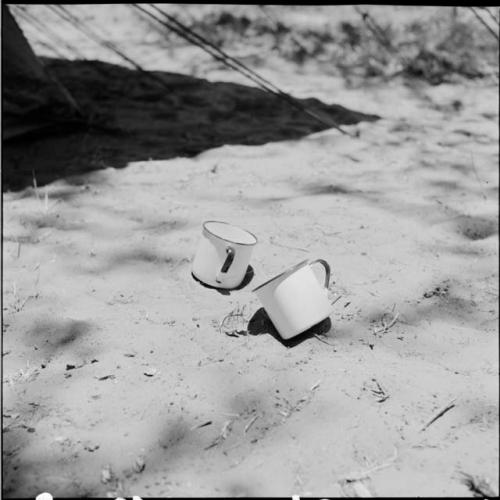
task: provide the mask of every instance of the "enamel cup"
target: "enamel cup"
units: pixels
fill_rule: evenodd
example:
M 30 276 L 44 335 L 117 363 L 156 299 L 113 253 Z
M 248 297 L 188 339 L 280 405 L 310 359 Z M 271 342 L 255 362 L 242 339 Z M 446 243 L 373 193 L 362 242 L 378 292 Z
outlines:
M 253 290 L 257 295 L 273 324 L 282 338 L 287 339 L 296 336 L 329 317 L 333 309 L 328 297 L 328 289 L 330 278 L 330 266 L 324 259 L 318 259 L 313 261 L 306 260 L 292 267 L 259 286 Z M 325 271 L 325 280 L 323 284 L 319 282 L 312 268 L 313 264 L 321 264 Z
M 247 272 L 253 248 L 257 242 L 257 238 L 251 233 L 239 227 L 220 221 L 205 221 L 203 225 L 202 236 L 192 264 L 192 272 L 195 277 L 205 284 L 218 288 L 231 289 L 238 287 L 243 281 Z

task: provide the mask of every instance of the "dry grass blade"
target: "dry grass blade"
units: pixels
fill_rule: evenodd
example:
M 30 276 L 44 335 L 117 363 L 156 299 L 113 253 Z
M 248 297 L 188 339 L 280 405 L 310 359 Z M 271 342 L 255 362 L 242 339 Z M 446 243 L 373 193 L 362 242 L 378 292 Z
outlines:
M 442 409 L 430 420 L 422 427 L 421 432 L 425 430 L 437 420 L 454 407 L 455 405 L 456 398 L 455 398 Z
M 315 337 L 322 342 L 330 346 L 335 347 L 335 345 L 323 339 L 320 335 L 316 334 L 314 334 L 314 338 Z
M 339 482 L 350 482 L 359 481 L 367 478 L 373 473 L 384 468 L 391 466 L 395 462 L 398 457 L 398 453 L 397 448 L 394 448 L 393 455 L 387 461 L 380 464 L 372 467 L 364 471 L 357 473 L 352 473 L 348 475 Z
M 232 428 L 232 426 L 233 420 L 230 420 L 226 421 L 219 435 L 211 444 L 204 448 L 207 450 L 213 447 L 217 446 L 223 442 L 227 437 Z
M 248 423 L 245 427 L 244 432 L 246 433 L 248 431 L 258 418 L 258 415 L 255 415 Z
M 389 398 L 389 394 L 387 392 L 375 378 L 371 380 L 376 384 L 376 388 L 375 389 L 371 389 L 371 391 L 378 399 L 376 400 L 380 403 L 381 403 L 385 401 Z
M 396 314 L 390 322 L 389 324 L 386 324 L 384 318 L 381 319 L 383 327 L 380 329 L 373 331 L 373 334 L 376 335 L 382 333 L 387 333 L 391 327 L 392 328 L 395 325 L 398 320 L 399 316 L 399 313 L 396 313 Z

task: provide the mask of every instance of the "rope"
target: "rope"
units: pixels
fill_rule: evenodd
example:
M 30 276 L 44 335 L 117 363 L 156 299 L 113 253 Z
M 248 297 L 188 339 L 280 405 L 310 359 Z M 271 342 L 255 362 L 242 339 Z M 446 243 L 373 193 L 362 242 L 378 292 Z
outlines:
M 399 60 L 400 64 L 404 67 L 408 66 L 410 61 L 404 56 L 400 54 L 398 50 L 394 47 L 383 31 L 378 25 L 370 14 L 366 11 L 361 10 L 358 6 L 353 6 L 356 12 L 361 16 L 363 21 L 368 28 L 375 36 L 390 56 L 395 56 Z
M 104 39 L 97 33 L 87 26 L 79 19 L 71 14 L 66 8 L 61 5 L 47 5 L 45 6 L 54 12 L 54 13 L 67 22 L 71 24 L 80 31 L 99 45 L 106 47 L 140 71 L 144 71 L 141 66 L 121 51 L 112 43 Z
M 76 48 L 67 42 L 61 37 L 42 22 L 22 7 L 20 6 L 14 6 L 16 13 L 21 17 L 28 23 L 37 28 L 37 30 L 43 33 L 47 38 L 51 38 L 56 44 L 56 45 L 65 46 L 68 51 L 74 55 L 76 54 L 77 58 L 85 59 L 82 53 Z M 65 57 L 59 51 L 59 55 L 63 58 Z
M 13 12 L 23 20 L 27 24 L 33 29 L 40 34 L 42 34 L 42 38 L 47 39 L 44 41 L 39 39 L 39 43 L 46 47 L 56 56 L 62 59 L 66 56 L 56 48 L 50 43 L 50 36 L 47 36 L 47 33 L 39 26 L 37 24 L 34 20 L 25 15 L 22 11 L 18 11 L 14 6 Z
M 496 39 L 498 41 L 500 41 L 499 35 L 488 25 L 476 11 L 474 8 L 475 7 L 468 6 L 469 9 L 473 12 L 476 17 L 488 30 Z
M 277 96 L 303 112 L 314 118 L 326 126 L 335 128 L 344 134 L 352 137 L 352 135 L 344 130 L 336 123 L 332 119 L 326 120 L 298 102 L 292 97 L 236 59 L 230 56 L 221 49 L 177 20 L 176 18 L 166 13 L 154 5 L 149 4 L 150 7 L 163 16 L 166 20 L 159 19 L 156 15 L 137 4 L 132 4 L 133 7 L 145 14 L 161 25 L 174 32 L 191 43 L 198 46 L 217 60 L 251 80 L 264 90 Z
M 495 23 L 495 24 L 499 24 L 499 19 L 490 11 L 488 7 L 477 7 L 487 12 L 491 18 L 492 18 Z
M 154 73 L 146 70 L 135 61 L 129 57 L 116 47 L 116 45 L 106 40 L 95 31 L 92 30 L 79 19 L 69 13 L 65 8 L 60 5 L 54 6 L 47 5 L 47 7 L 54 11 L 57 15 L 72 25 L 90 39 L 100 46 L 103 46 L 117 55 L 132 66 L 141 73 L 162 86 L 165 90 L 171 90 L 167 83 Z M 64 12 L 56 12 L 53 7 L 57 7 Z

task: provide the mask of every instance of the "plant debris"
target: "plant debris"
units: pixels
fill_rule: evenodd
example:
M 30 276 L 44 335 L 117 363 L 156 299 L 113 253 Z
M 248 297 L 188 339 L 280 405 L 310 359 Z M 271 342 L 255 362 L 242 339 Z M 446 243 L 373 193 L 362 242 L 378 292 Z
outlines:
M 229 433 L 232 429 L 233 420 L 229 420 L 227 421 L 226 421 L 219 435 L 211 444 L 204 448 L 207 450 L 222 443 L 227 437 Z
M 389 323 L 386 323 L 385 318 L 385 314 L 381 317 L 382 328 L 377 329 L 372 332 L 374 336 L 387 333 L 391 327 L 392 328 L 395 325 L 399 317 L 399 313 L 396 313 L 393 317 Z
M 434 296 L 443 297 L 448 295 L 449 291 L 449 284 L 445 284 L 442 286 L 437 286 L 433 289 L 429 291 L 424 292 L 423 297 L 426 298 L 430 298 Z
M 116 377 L 115 375 L 111 374 L 112 375 L 107 375 L 99 377 L 95 377 L 97 378 L 97 380 L 101 381 L 115 379 Z
M 258 415 L 255 415 L 248 423 L 245 427 L 244 431 L 246 434 L 251 427 L 259 417 Z
M 429 421 L 422 427 L 421 432 L 425 430 L 432 424 L 455 406 L 455 403 L 456 399 L 454 399 L 449 403 L 442 409 Z
M 483 498 L 498 498 L 498 494 L 493 489 L 490 483 L 487 479 L 474 476 L 464 472 L 460 471 L 460 474 L 463 476 L 461 480 L 469 489 L 473 494 L 474 497 Z
M 238 305 L 234 310 L 224 317 L 219 327 L 220 332 L 232 337 L 237 337 L 247 335 L 247 326 L 248 320 L 246 310 L 246 304 L 241 307 Z
M 377 402 L 381 403 L 387 400 L 390 396 L 375 378 L 370 379 L 375 383 L 376 387 L 375 389 L 371 389 L 371 392 L 378 398 Z
M 195 430 L 212 424 L 212 421 L 206 421 L 206 422 L 199 424 L 196 425 L 191 428 L 191 430 Z

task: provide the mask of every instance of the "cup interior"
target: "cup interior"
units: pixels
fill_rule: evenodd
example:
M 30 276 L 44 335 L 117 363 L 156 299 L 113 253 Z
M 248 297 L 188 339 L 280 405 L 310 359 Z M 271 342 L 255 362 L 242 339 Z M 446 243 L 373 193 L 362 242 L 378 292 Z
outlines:
M 247 245 L 253 245 L 257 242 L 257 238 L 251 233 L 239 227 L 224 222 L 214 221 L 208 221 L 203 224 L 206 231 L 207 231 L 211 234 L 224 240 L 238 244 Z

